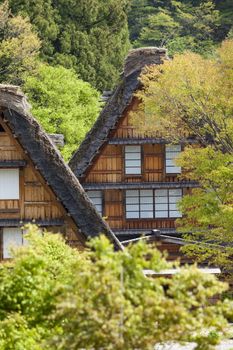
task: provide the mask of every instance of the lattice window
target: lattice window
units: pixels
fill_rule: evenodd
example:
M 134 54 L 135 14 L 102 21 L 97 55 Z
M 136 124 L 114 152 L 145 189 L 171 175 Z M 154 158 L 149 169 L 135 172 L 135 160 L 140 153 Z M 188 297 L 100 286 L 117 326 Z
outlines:
M 182 217 L 182 215 L 180 211 L 178 209 L 177 203 L 181 200 L 182 196 L 182 189 L 169 189 L 168 193 L 169 199 L 169 217 L 172 218 L 177 218 Z
M 95 191 L 89 190 L 91 191 L 87 191 L 87 194 L 90 199 L 96 208 L 100 215 L 103 215 L 103 202 L 102 191 Z
M 126 193 L 126 217 L 127 219 L 140 218 L 153 218 L 153 190 L 127 190 Z
M 131 146 L 125 146 L 125 173 L 126 175 L 131 174 L 140 175 L 141 173 L 141 146 L 137 146 L 133 145 Z
M 172 174 L 181 173 L 181 167 L 177 166 L 176 163 L 176 158 L 180 155 L 181 149 L 181 145 L 166 145 L 166 173 L 168 174 Z
M 178 209 L 177 205 L 178 201 L 182 198 L 182 189 L 163 189 L 159 190 L 155 190 L 155 218 L 177 218 L 182 216 Z
M 178 209 L 177 205 L 178 201 L 182 198 L 182 189 L 158 189 L 154 190 L 126 190 L 125 194 L 126 212 L 126 219 L 133 219 L 168 218 L 178 218 L 182 216 Z

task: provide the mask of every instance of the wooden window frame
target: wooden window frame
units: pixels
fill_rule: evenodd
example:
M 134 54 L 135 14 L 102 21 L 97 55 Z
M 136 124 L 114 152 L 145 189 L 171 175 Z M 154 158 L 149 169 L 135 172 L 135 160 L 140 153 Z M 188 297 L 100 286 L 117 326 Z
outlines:
M 143 149 L 142 145 L 134 144 L 136 145 L 125 145 L 123 148 L 124 155 L 123 157 L 123 161 L 124 165 L 123 167 L 124 171 L 124 175 L 126 178 L 131 177 L 141 177 L 143 174 Z M 126 163 L 127 162 L 126 158 L 126 154 L 129 153 L 134 153 L 132 152 L 126 152 L 126 148 L 129 147 L 138 147 L 140 148 L 140 152 L 137 152 L 137 154 L 140 154 L 140 173 L 126 173 L 127 166 Z M 131 159 L 134 160 L 138 160 L 136 159 Z
M 175 203 L 170 203 L 170 191 L 175 190 L 180 190 L 181 192 L 181 197 L 179 197 L 180 201 L 183 197 L 183 189 L 181 188 L 165 188 L 160 190 L 166 190 L 167 192 L 166 199 L 167 197 L 167 208 L 168 216 L 164 217 L 156 216 L 156 212 L 155 208 L 156 204 L 156 197 L 155 193 L 156 189 L 147 189 L 151 191 L 152 191 L 152 195 L 153 201 L 152 205 L 153 207 L 153 217 L 149 218 L 142 217 L 141 214 L 142 210 L 141 209 L 141 198 L 144 196 L 141 196 L 141 191 L 145 190 L 143 189 L 138 189 L 130 190 L 132 189 L 126 190 L 124 192 L 124 216 L 126 221 L 131 220 L 129 221 L 136 220 L 155 220 L 157 219 L 162 220 L 173 219 L 175 220 L 182 217 L 182 216 L 173 217 L 170 214 L 171 211 L 176 211 L 170 209 L 170 205 Z M 138 213 L 139 217 L 137 218 L 127 218 L 127 194 L 126 196 L 127 191 L 138 191 L 139 200 L 138 201 L 138 208 L 139 206 Z
M 171 152 L 170 150 L 170 152 L 175 154 L 180 155 L 180 154 L 182 151 L 182 145 L 180 144 L 176 144 L 178 145 L 165 145 L 165 151 L 164 151 L 165 153 L 164 157 L 165 163 L 164 161 L 165 170 L 165 174 L 166 176 L 170 176 L 174 175 L 181 174 L 181 171 L 182 171 L 181 167 L 174 165 L 173 168 L 179 168 L 180 170 L 178 171 L 168 172 L 167 169 L 167 161 L 169 160 L 173 161 L 175 157 L 170 159 L 170 157 L 168 160 L 167 155 L 167 147 L 176 146 L 180 146 L 180 151 L 175 152 Z
M 86 192 L 93 205 L 94 205 L 98 213 L 103 217 L 104 215 L 104 191 L 102 190 L 87 190 Z M 88 192 L 99 192 L 101 196 L 100 195 L 101 201 L 101 212 L 99 212 L 99 211 L 96 207 L 96 206 L 93 202 L 91 198 L 89 197 Z M 95 197 L 98 198 L 100 197 Z

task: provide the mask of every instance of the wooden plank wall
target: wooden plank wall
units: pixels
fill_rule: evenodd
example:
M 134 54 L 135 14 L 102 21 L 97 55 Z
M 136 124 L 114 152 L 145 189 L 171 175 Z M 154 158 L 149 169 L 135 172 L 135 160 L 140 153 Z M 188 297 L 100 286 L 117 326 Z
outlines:
M 83 238 L 77 236 L 78 229 L 75 226 L 71 219 L 67 217 L 67 213 L 50 188 L 45 182 L 39 172 L 34 166 L 16 139 L 14 138 L 6 124 L 1 120 L 0 125 L 2 125 L 6 132 L 0 132 L 0 161 L 5 161 L 26 160 L 27 164 L 24 168 L 20 168 L 19 175 L 20 192 L 19 196 L 19 200 L 0 200 L 0 219 L 38 220 L 61 219 L 65 221 L 65 227 L 53 227 L 47 228 L 48 232 L 50 228 L 54 232 L 60 232 L 65 234 L 66 238 L 72 246 L 78 247 L 83 244 Z
M 20 200 L 0 200 L 0 218 L 9 219 L 17 218 L 22 219 L 39 219 L 43 220 L 50 219 L 58 219 L 64 217 L 57 205 L 56 200 L 52 195 L 39 180 L 38 171 L 29 164 L 25 165 L 27 166 L 20 168 Z M 0 161 L 21 160 L 27 160 L 23 151 L 19 149 L 16 144 L 14 138 L 6 133 L 2 132 L 0 134 Z
M 156 138 L 162 137 L 161 133 L 156 130 L 153 130 L 153 132 L 142 132 L 137 128 L 134 126 L 133 117 L 133 113 L 136 113 L 138 109 L 139 103 L 138 98 L 134 97 L 130 106 L 126 109 L 124 113 L 119 120 L 119 121 L 116 128 L 117 129 L 112 132 L 110 137 L 113 138 L 132 138 L 153 137 L 158 137 Z
M 88 183 L 117 183 L 126 182 L 130 183 L 135 182 L 170 182 L 179 181 L 178 176 L 166 175 L 165 166 L 165 145 L 161 144 L 146 144 L 142 146 L 142 175 L 125 175 L 124 154 L 124 146 L 120 145 L 105 145 L 98 157 L 90 168 L 83 182 Z
M 115 145 L 106 143 L 95 158 L 93 163 L 89 168 L 85 176 L 81 181 L 84 183 L 131 183 L 154 182 L 180 182 L 179 176 L 166 174 L 165 163 L 165 144 L 141 144 L 142 156 L 142 163 L 141 161 L 142 170 L 140 175 L 125 175 L 124 145 L 118 144 Z M 158 228 L 171 229 L 175 229 L 175 219 L 163 218 L 165 219 L 125 219 L 125 214 L 124 191 L 111 189 L 105 189 L 103 192 L 103 214 L 111 228 L 116 229 L 154 229 Z M 118 122 L 115 128 L 109 135 L 109 139 L 134 139 L 146 137 L 150 137 L 162 138 L 161 134 L 155 130 L 153 133 L 142 133 L 137 130 L 133 124 L 131 111 L 136 111 L 138 107 L 138 101 L 135 97 Z
M 175 219 L 166 218 L 160 219 L 125 219 L 124 190 L 108 190 L 103 190 L 103 196 L 104 200 L 103 202 L 104 206 L 104 210 L 103 215 L 108 223 L 112 229 L 118 230 L 125 229 L 143 229 L 147 230 L 160 228 L 165 229 L 174 229 L 176 226 Z M 183 193 L 187 193 L 190 191 L 185 189 Z

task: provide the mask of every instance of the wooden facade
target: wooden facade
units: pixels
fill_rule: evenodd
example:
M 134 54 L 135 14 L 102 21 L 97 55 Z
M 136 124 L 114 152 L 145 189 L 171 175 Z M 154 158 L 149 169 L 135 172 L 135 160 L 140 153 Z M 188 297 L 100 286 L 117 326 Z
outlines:
M 183 194 L 187 194 L 194 185 L 192 182 L 188 183 L 180 180 L 180 174 L 166 174 L 166 160 L 165 153 L 166 143 L 156 132 L 154 137 L 146 135 L 138 134 L 137 128 L 133 127 L 131 110 L 133 110 L 136 102 L 135 97 L 131 105 L 119 119 L 119 121 L 114 130 L 110 133 L 108 141 L 104 144 L 101 150 L 85 174 L 85 176 L 80 178 L 80 182 L 87 191 L 101 191 L 102 209 L 101 213 L 110 226 L 116 233 L 124 235 L 124 230 L 127 236 L 131 230 L 132 234 L 138 232 L 147 232 L 153 229 L 160 229 L 173 232 L 176 228 L 175 218 L 131 219 L 126 218 L 126 190 L 170 189 L 177 188 L 182 189 Z M 126 174 L 125 163 L 125 147 L 132 144 L 132 138 L 134 141 L 133 145 L 140 145 L 141 153 L 141 174 Z
M 178 236 L 176 219 L 181 217 L 177 204 L 180 198 L 191 191 L 197 184 L 191 181 L 182 181 L 181 170 L 175 163 L 175 158 L 189 140 L 183 139 L 179 145 L 169 145 L 169 142 L 162 137 L 157 130 L 149 133 L 143 133 L 135 127 L 132 118 L 132 111 L 136 114 L 139 102 L 135 96 L 135 92 L 141 88 L 139 77 L 142 70 L 146 65 L 155 64 L 162 64 L 164 59 L 167 59 L 165 50 L 153 48 L 133 50 L 126 59 L 123 79 L 106 104 L 97 121 L 69 163 L 71 168 L 83 186 L 92 201 L 118 237 L 122 241 L 137 237 L 143 234 L 151 234 L 156 229 L 165 235 Z M 169 248 L 171 255 L 177 255 L 180 245 L 167 244 L 163 245 L 160 241 L 161 250 Z
M 104 232 L 112 240 L 116 247 L 120 247 L 113 233 L 99 215 L 94 206 L 88 198 L 77 180 L 69 168 L 64 162 L 60 154 L 47 135 L 33 117 L 28 114 L 26 98 L 14 87 L 0 85 L 0 92 L 0 259 L 9 258 L 10 254 L 8 247 L 13 244 L 24 245 L 23 230 L 23 224 L 33 222 L 49 232 L 61 232 L 69 245 L 83 249 L 86 239 Z
M 17 223 L 24 222 L 36 222 L 50 231 L 61 231 L 66 237 L 69 242 L 78 246 L 83 244 L 83 239 L 81 235 L 77 235 L 77 228 L 69 217 L 67 219 L 67 213 L 62 205 L 58 200 L 50 187 L 45 181 L 28 156 L 22 148 L 16 138 L 14 138 L 8 126 L 3 120 L 3 114 L 0 118 L 0 172 L 7 171 L 18 170 L 19 180 L 19 195 L 17 199 L 0 199 L 0 223 L 11 226 L 14 221 Z

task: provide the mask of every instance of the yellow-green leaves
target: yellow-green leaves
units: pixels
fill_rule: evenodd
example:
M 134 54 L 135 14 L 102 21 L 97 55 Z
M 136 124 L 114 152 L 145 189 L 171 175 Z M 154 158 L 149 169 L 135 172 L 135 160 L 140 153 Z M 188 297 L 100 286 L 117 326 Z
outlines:
M 25 72 L 30 73 L 35 69 L 41 43 L 37 35 L 34 31 L 28 19 L 20 16 L 13 17 L 10 13 L 7 2 L 4 2 L 0 7 L 0 82 L 4 83 L 21 84 L 23 80 L 23 76 Z
M 210 298 L 225 291 L 227 286 L 210 275 L 202 274 L 196 267 L 183 269 L 171 279 L 145 277 L 142 269 L 152 269 L 158 272 L 170 266 L 156 249 L 143 243 L 133 245 L 124 251 L 116 252 L 104 235 L 90 242 L 88 251 L 79 252 L 67 246 L 60 236 L 50 233 L 42 233 L 37 227 L 29 225 L 27 229 L 28 246 L 13 251 L 14 258 L 11 262 L 1 265 L 0 274 L 0 350 L 51 350 L 104 349 L 113 350 L 152 349 L 157 344 L 169 341 L 195 341 L 206 350 L 211 349 L 211 344 L 217 341 L 227 322 L 225 315 L 230 318 L 233 314 L 228 300 L 215 304 L 208 302 Z
M 28 96 L 29 100 L 32 105 L 32 113 L 37 119 L 48 133 L 60 133 L 64 135 L 65 139 L 65 145 L 61 152 L 65 159 L 68 160 L 72 154 L 76 150 L 86 133 L 90 129 L 100 110 L 99 93 L 87 83 L 78 78 L 74 71 L 60 66 L 53 67 L 46 64 L 40 63 L 33 75 L 26 75 L 23 89 Z

